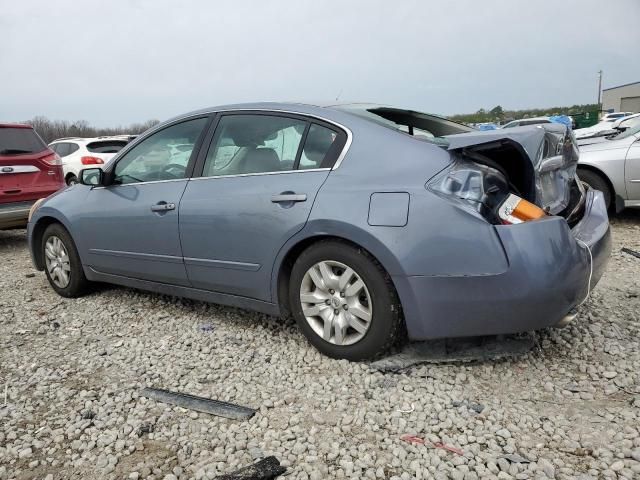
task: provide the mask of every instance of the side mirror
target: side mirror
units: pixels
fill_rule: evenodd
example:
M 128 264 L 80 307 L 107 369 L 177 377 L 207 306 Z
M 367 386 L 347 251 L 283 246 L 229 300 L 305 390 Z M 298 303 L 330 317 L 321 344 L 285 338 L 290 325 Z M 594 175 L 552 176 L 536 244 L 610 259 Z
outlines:
M 104 185 L 104 173 L 102 169 L 98 168 L 89 168 L 83 169 L 79 172 L 79 183 L 89 186 L 99 186 Z

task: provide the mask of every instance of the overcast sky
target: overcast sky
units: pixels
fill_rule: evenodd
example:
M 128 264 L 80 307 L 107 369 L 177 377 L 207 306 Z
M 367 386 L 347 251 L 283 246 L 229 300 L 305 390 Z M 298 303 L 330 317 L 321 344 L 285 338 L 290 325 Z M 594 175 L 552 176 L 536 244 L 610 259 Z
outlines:
M 24 120 L 40 114 L 53 119 L 84 119 L 98 126 L 111 126 L 156 118 L 161 120 L 196 108 L 236 102 L 270 100 L 355 100 L 404 106 L 441 114 L 467 113 L 501 104 L 504 108 L 541 107 L 596 102 L 598 69 L 604 70 L 604 88 L 640 80 L 640 0 L 528 0 L 384 1 L 292 0 L 288 1 L 90 0 L 0 0 L 0 120 Z

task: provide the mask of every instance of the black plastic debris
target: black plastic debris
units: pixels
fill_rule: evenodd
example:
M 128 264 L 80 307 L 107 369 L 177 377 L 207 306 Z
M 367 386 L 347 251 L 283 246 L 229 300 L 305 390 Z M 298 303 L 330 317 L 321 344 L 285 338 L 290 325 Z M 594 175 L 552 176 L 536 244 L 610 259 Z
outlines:
M 215 477 L 216 480 L 268 480 L 273 479 L 283 474 L 286 470 L 274 456 L 269 456 L 251 465 L 242 468 L 234 472 Z
M 517 454 L 506 454 L 499 456 L 498 459 L 503 458 L 510 462 L 511 463 L 530 463 L 530 460 L 527 459 Z
M 142 390 L 141 395 L 148 398 L 161 402 L 166 403 L 201 412 L 236 420 L 250 419 L 255 413 L 255 410 L 247 407 L 197 396 L 160 389 L 147 387 Z
M 400 352 L 374 362 L 370 364 L 373 368 L 382 372 L 397 372 L 418 365 L 426 363 L 465 362 L 493 360 L 520 356 L 528 352 L 536 345 L 532 335 L 513 337 L 500 337 L 496 336 L 438 340 L 410 343 Z
M 623 252 L 638 258 L 640 259 L 640 252 L 624 247 L 620 250 Z

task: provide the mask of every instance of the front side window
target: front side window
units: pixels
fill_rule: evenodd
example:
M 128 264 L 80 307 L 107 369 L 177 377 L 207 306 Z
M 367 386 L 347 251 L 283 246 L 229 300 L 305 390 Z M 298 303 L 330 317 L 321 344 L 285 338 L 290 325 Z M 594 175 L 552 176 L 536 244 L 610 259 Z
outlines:
M 206 159 L 203 176 L 218 176 L 273 172 L 293 170 L 301 141 L 307 127 L 308 123 L 302 120 L 278 116 L 264 115 L 239 114 L 223 116 L 218 125 Z
M 114 184 L 124 184 L 177 179 L 185 178 L 187 165 L 194 147 L 207 121 L 207 118 L 199 118 L 170 126 L 153 134 L 124 154 L 115 166 L 114 179 Z

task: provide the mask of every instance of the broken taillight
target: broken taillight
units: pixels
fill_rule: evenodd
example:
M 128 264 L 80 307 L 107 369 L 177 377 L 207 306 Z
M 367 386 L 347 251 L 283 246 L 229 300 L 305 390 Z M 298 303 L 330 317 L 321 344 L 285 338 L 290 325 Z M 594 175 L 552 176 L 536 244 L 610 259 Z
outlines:
M 426 184 L 428 189 L 449 200 L 465 210 L 472 210 L 494 225 L 507 224 L 515 224 L 537 219 L 547 214 L 536 205 L 511 192 L 518 191 L 511 185 L 502 171 L 494 168 L 461 158 L 457 158 L 449 169 L 442 172 Z
M 525 200 L 513 194 L 509 194 L 502 204 L 498 207 L 498 215 L 504 224 L 516 224 L 538 219 L 543 217 L 547 214 L 543 210 L 532 203 Z

